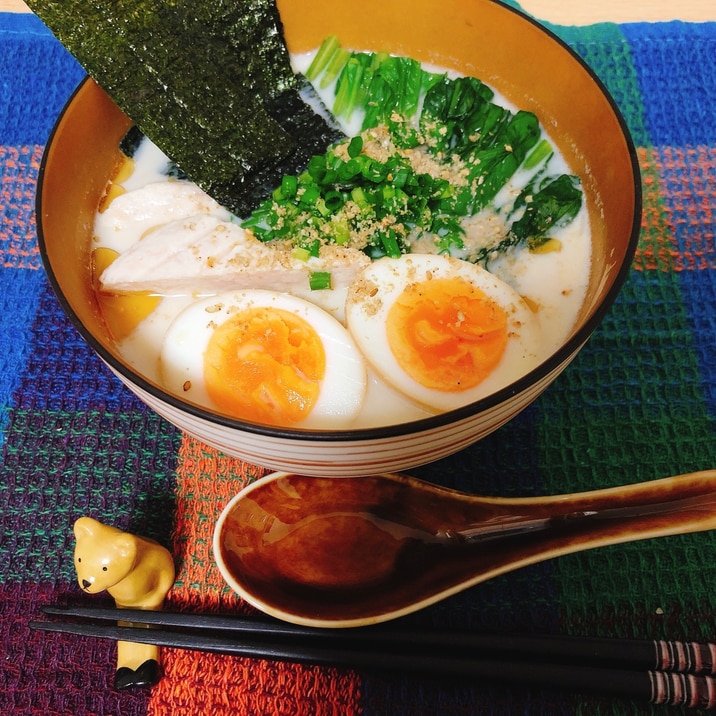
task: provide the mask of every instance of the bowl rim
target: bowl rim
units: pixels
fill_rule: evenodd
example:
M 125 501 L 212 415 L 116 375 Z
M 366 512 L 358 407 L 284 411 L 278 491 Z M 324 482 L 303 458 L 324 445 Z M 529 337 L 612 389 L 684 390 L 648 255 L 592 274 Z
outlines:
M 593 309 L 584 322 L 557 350 L 529 372 L 509 385 L 483 398 L 460 407 L 421 419 L 386 426 L 332 430 L 321 430 L 283 427 L 243 421 L 184 400 L 141 376 L 105 348 L 102 344 L 82 322 L 63 293 L 60 282 L 49 261 L 43 221 L 44 179 L 51 148 L 67 112 L 86 83 L 94 81 L 86 75 L 73 91 L 60 112 L 49 134 L 38 172 L 36 197 L 37 237 L 40 255 L 50 284 L 63 310 L 83 338 L 109 367 L 125 380 L 175 409 L 222 428 L 275 438 L 296 441 L 357 442 L 367 442 L 435 430 L 450 424 L 458 423 L 496 407 L 541 381 L 573 357 L 594 331 L 613 304 L 631 270 L 641 230 L 642 207 L 642 189 L 640 168 L 634 142 L 622 113 L 607 87 L 585 60 L 565 41 L 545 25 L 518 9 L 499 0 L 489 0 L 534 26 L 559 45 L 582 67 L 603 96 L 614 115 L 625 143 L 632 172 L 634 199 L 632 223 L 622 262 L 601 302 Z

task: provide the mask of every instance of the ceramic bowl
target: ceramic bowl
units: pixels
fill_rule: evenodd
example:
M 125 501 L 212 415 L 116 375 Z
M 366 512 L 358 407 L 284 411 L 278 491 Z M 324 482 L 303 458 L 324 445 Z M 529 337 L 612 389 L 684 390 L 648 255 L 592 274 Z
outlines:
M 185 402 L 136 372 L 121 358 L 106 329 L 90 285 L 89 251 L 94 214 L 117 160 L 117 144 L 131 122 L 91 79 L 81 84 L 60 116 L 49 141 L 40 172 L 37 209 L 40 249 L 48 275 L 62 306 L 84 338 L 122 382 L 151 408 L 187 433 L 224 452 L 268 468 L 306 474 L 342 476 L 397 471 L 427 463 L 463 449 L 506 423 L 539 396 L 572 360 L 605 315 L 629 270 L 639 233 L 641 214 L 640 177 L 633 144 L 614 102 L 588 67 L 562 42 L 531 19 L 509 7 L 490 0 L 364 0 L 358 13 L 352 0 L 313 0 L 309 3 L 282 0 L 278 3 L 290 51 L 301 52 L 314 48 L 329 34 L 337 34 L 343 45 L 370 50 L 387 50 L 480 77 L 520 108 L 536 112 L 575 172 L 582 176 L 591 225 L 593 257 L 586 298 L 576 324 L 564 344 L 535 369 L 505 389 L 462 408 L 423 420 L 373 429 L 320 432 L 270 427 L 238 421 Z

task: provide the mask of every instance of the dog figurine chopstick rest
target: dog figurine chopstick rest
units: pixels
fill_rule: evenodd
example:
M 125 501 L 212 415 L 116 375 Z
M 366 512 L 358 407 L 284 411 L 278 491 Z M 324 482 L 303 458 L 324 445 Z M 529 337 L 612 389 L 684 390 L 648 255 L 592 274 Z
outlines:
M 90 517 L 81 517 L 74 523 L 75 547 L 75 567 L 79 585 L 88 595 L 106 591 L 113 597 L 118 608 L 144 609 L 157 611 L 161 610 L 167 593 L 174 583 L 175 575 L 174 561 L 170 552 L 158 543 L 148 538 L 136 536 L 104 524 Z M 158 647 L 153 645 L 119 641 L 117 648 L 117 669 L 114 682 L 115 689 L 123 689 L 134 686 L 151 686 L 159 680 L 161 673 Z

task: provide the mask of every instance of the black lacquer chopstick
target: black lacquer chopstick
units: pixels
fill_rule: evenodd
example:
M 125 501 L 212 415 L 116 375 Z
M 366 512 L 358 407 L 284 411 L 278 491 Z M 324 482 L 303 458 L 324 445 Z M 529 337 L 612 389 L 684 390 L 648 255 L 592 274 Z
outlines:
M 49 615 L 104 620 L 118 620 L 157 626 L 230 632 L 234 634 L 269 637 L 298 637 L 305 639 L 333 640 L 352 645 L 369 644 L 401 649 L 416 647 L 450 649 L 455 653 L 487 658 L 497 654 L 520 656 L 524 658 L 554 659 L 587 665 L 607 663 L 614 667 L 707 675 L 716 675 L 716 644 L 707 643 L 533 634 L 518 634 L 396 629 L 383 626 L 337 629 L 309 627 L 278 621 L 208 614 L 160 612 L 87 606 L 46 606 L 42 611 Z
M 458 633 L 417 632 L 371 627 L 356 629 L 322 629 L 232 617 L 114 609 L 47 607 L 44 612 L 55 615 L 130 622 L 133 626 L 125 626 L 49 621 L 31 622 L 30 626 L 36 629 L 118 640 L 152 643 L 163 646 L 257 658 L 353 668 L 419 672 L 452 678 L 467 677 L 498 683 L 553 688 L 674 705 L 711 709 L 716 707 L 716 679 L 708 676 L 661 671 L 638 664 L 619 669 L 608 654 L 598 655 L 595 649 L 575 649 L 578 642 L 592 641 L 602 649 L 610 643 L 615 654 L 622 640 L 490 635 Z M 594 663 L 575 662 L 574 651 L 589 657 Z M 538 642 L 549 645 L 549 653 L 537 651 Z M 557 649 L 558 643 L 569 647 L 566 651 Z

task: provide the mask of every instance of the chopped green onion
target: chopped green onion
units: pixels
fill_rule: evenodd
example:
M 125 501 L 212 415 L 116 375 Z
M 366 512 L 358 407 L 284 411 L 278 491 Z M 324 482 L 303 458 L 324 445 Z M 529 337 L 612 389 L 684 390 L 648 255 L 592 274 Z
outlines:
M 356 135 L 349 142 L 347 150 L 349 157 L 354 158 L 358 157 L 362 152 L 364 143 L 361 135 Z
M 361 173 L 364 178 L 371 182 L 376 183 L 382 182 L 387 176 L 389 171 L 388 167 L 375 160 L 370 160 L 363 168 Z
M 356 185 L 351 191 L 351 197 L 353 201 L 357 204 L 360 209 L 365 209 L 371 204 L 366 193 L 362 187 Z
M 286 175 L 282 178 L 280 192 L 283 199 L 292 199 L 296 194 L 298 186 L 298 180 L 296 176 L 292 175 Z
M 392 180 L 392 185 L 395 187 L 401 188 L 405 186 L 408 182 L 409 178 L 412 176 L 412 172 L 406 167 L 402 167 L 393 175 Z
M 307 261 L 311 258 L 311 254 L 309 250 L 304 247 L 298 246 L 294 246 L 292 252 L 292 257 L 302 261 Z
M 339 221 L 335 221 L 331 224 L 333 239 L 337 245 L 345 245 L 350 241 L 351 233 L 350 226 L 346 220 Z
M 399 258 L 403 252 L 401 251 L 394 231 L 390 230 L 389 231 L 381 233 L 379 237 L 386 256 L 393 258 Z
M 309 286 L 311 290 L 322 290 L 331 289 L 331 273 L 322 271 L 309 272 Z
M 320 240 L 314 240 L 312 241 L 304 242 L 301 244 L 302 248 L 303 248 L 309 252 L 310 257 L 318 257 L 320 252 Z
M 319 196 L 314 204 L 314 208 L 323 219 L 329 217 L 332 211 L 327 204 L 326 200 L 323 196 Z
M 352 157 L 349 161 L 341 163 L 337 170 L 337 176 L 339 181 L 346 182 L 351 180 L 359 174 L 361 173 L 362 163 Z
M 312 180 L 318 182 L 324 177 L 327 170 L 326 157 L 322 155 L 316 155 L 311 158 L 308 163 L 307 172 Z
M 315 205 L 318 200 L 320 196 L 320 189 L 317 185 L 313 184 L 307 186 L 299 197 L 300 203 L 307 205 Z
M 327 244 L 350 246 L 352 241 L 371 258 L 397 257 L 410 251 L 412 236 L 433 236 L 437 251 L 465 258 L 463 219 L 487 207 L 520 167 L 534 170 L 526 188 L 502 211 L 508 230 L 506 234 L 468 258 L 476 263 L 521 243 L 530 248 L 539 246 L 553 227 L 573 219 L 581 204 L 582 190 L 567 177 L 556 180 L 547 174 L 548 158 L 554 149 L 542 136 L 536 115 L 522 111 L 513 112 L 493 102 L 493 90 L 476 78 L 425 72 L 415 60 L 392 57 L 384 53 L 344 52 L 333 38 L 326 38 L 308 72 L 315 83 L 324 86 L 336 79 L 334 114 L 348 116 L 356 110 L 364 111 L 362 126 L 365 131 L 382 124 L 390 134 L 392 147 L 385 158 L 378 159 L 364 144 L 374 139 L 365 132 L 330 148 L 323 155 L 313 157 L 301 175 L 284 178 L 271 199 L 263 203 L 244 225 L 263 241 L 286 237 L 301 248 L 298 256 L 317 256 L 320 246 Z M 417 147 L 446 169 L 439 177 L 420 172 L 406 150 Z M 462 178 L 459 182 L 451 177 L 456 171 Z
M 335 212 L 339 210 L 344 204 L 345 200 L 342 193 L 338 191 L 333 190 L 326 193 L 324 200 L 325 205 L 327 209 L 331 212 Z

